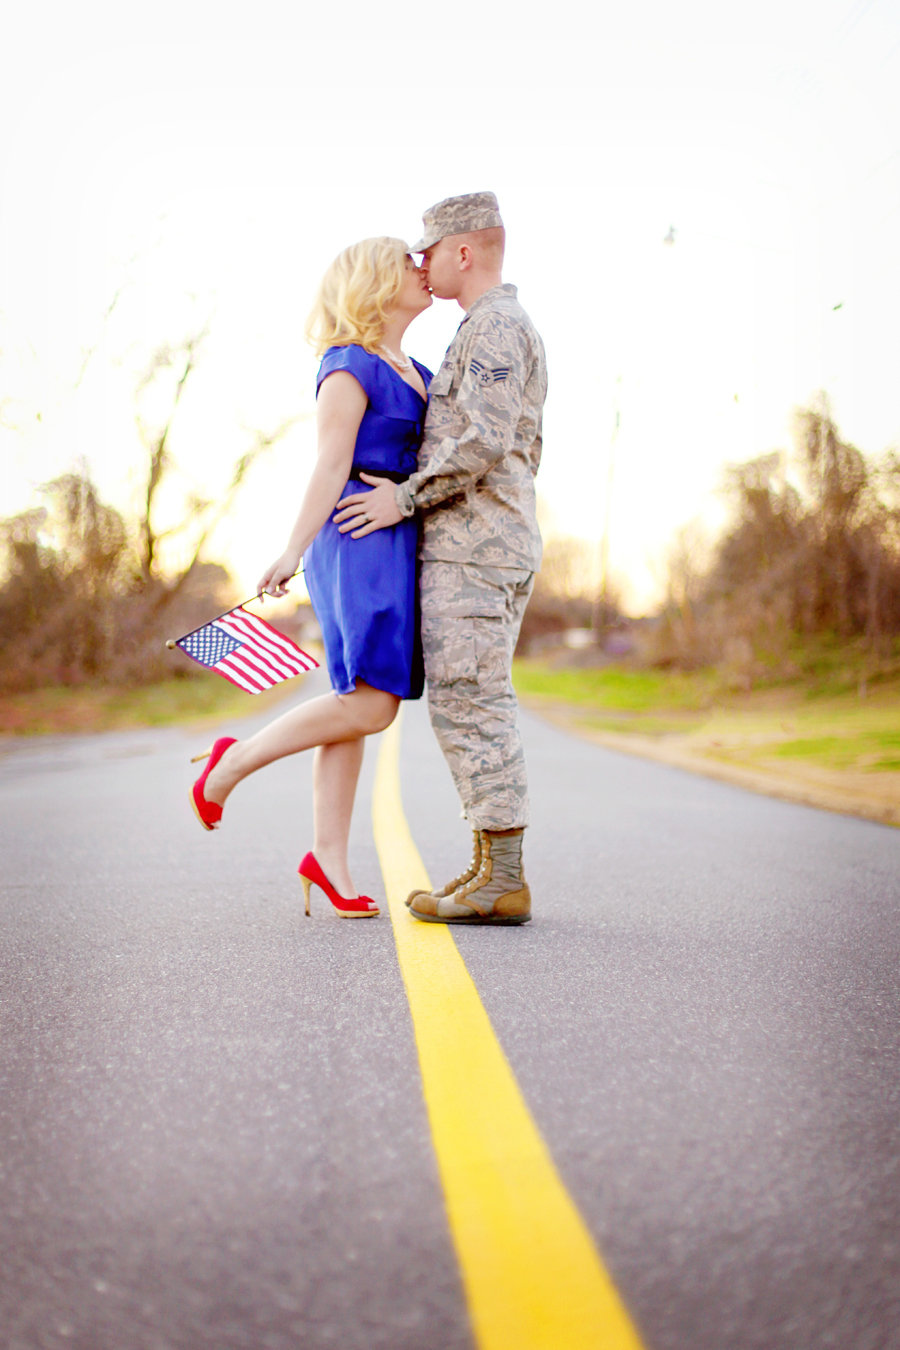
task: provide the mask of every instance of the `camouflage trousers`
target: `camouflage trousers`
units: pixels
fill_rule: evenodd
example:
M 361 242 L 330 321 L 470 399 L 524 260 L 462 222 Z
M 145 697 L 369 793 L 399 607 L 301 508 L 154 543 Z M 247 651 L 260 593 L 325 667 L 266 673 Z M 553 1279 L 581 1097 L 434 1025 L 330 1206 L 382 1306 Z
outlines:
M 424 560 L 421 565 L 420 586 L 422 636 L 429 709 L 433 730 L 447 761 L 467 819 L 473 828 L 496 830 L 524 826 L 529 822 L 526 766 L 517 720 L 518 705 L 511 679 L 512 658 L 528 598 L 533 586 L 534 574 L 528 570 Z

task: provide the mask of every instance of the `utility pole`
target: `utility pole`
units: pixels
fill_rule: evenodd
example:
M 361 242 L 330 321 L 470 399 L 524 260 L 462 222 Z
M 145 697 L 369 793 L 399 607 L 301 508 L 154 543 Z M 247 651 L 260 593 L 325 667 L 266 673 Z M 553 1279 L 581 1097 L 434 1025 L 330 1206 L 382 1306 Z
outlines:
M 620 428 L 621 414 L 621 374 L 616 381 L 614 408 L 614 416 L 608 460 L 607 480 L 600 551 L 600 582 L 594 606 L 592 625 L 595 635 L 595 640 L 599 643 L 601 632 L 608 622 L 610 536 L 611 520 L 611 507 L 615 469 L 616 444 Z

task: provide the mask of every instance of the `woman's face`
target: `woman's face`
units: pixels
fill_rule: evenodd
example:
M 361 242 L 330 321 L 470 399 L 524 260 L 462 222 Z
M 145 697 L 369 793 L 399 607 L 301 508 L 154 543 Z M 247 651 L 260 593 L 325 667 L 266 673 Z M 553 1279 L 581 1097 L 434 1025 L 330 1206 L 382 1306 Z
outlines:
M 392 311 L 408 313 L 414 316 L 425 310 L 434 302 L 423 275 L 411 257 L 406 255 L 404 273 L 400 289 L 391 306 Z

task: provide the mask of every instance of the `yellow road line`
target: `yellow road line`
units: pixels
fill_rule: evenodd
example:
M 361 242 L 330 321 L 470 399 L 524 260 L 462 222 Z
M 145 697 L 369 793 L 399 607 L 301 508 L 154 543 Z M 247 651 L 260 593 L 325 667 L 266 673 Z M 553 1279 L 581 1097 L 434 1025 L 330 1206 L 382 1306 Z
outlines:
M 373 817 L 375 837 L 419 1054 L 424 1094 L 452 1233 L 479 1350 L 642 1350 L 638 1336 L 534 1123 L 448 927 L 415 922 L 402 903 L 411 888 L 431 885 L 404 818 L 399 783 L 399 718 L 382 738 L 374 790 Z M 510 942 L 521 938 L 520 930 L 509 930 Z

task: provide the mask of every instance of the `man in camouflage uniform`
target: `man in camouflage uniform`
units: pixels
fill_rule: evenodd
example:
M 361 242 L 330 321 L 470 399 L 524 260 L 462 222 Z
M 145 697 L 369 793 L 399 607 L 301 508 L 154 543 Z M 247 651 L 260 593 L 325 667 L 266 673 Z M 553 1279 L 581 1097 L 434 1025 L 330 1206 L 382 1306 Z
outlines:
M 527 778 L 511 675 L 512 656 L 542 550 L 536 518 L 534 479 L 540 461 L 542 409 L 548 387 L 543 342 L 516 297 L 516 287 L 502 284 L 503 225 L 493 193 L 476 193 L 441 201 L 424 214 L 424 237 L 411 251 L 424 254 L 422 268 L 436 297 L 456 299 L 467 312 L 431 385 L 418 470 L 401 484 L 379 481 L 372 492 L 348 497 L 338 504 L 340 527 L 359 536 L 420 511 L 422 519 L 420 590 L 423 646 L 431 721 L 474 834 L 474 856 L 466 871 L 438 891 L 413 893 L 407 902 L 414 917 L 430 922 L 516 924 L 530 919 L 531 901 L 522 866 L 522 835 L 528 820 Z

